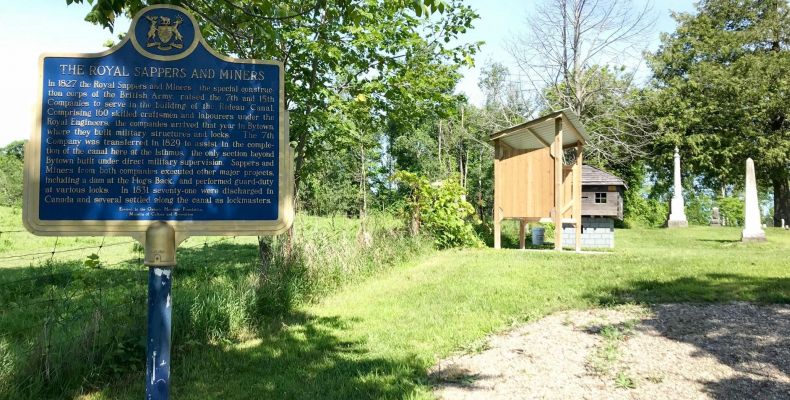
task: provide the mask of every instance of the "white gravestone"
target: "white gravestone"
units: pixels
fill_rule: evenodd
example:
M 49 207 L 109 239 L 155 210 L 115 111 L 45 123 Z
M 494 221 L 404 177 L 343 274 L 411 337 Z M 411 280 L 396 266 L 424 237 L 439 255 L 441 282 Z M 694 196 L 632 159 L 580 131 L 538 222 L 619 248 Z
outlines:
M 742 232 L 742 241 L 766 241 L 765 233 L 761 226 L 761 221 L 754 168 L 754 161 L 749 157 L 746 161 L 745 193 L 744 222 L 744 228 Z
M 688 224 L 684 209 L 684 201 L 682 191 L 680 164 L 680 157 L 678 148 L 675 146 L 674 161 L 674 193 L 671 202 L 670 215 L 666 226 L 670 228 L 683 227 L 687 227 Z

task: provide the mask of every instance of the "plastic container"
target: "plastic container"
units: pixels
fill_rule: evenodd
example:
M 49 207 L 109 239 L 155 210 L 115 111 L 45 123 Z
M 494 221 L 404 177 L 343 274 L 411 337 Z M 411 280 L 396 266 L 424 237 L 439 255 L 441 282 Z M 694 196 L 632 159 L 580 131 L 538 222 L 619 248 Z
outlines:
M 538 246 L 542 246 L 544 244 L 545 236 L 545 228 L 543 227 L 533 227 L 531 230 L 531 239 L 532 245 Z

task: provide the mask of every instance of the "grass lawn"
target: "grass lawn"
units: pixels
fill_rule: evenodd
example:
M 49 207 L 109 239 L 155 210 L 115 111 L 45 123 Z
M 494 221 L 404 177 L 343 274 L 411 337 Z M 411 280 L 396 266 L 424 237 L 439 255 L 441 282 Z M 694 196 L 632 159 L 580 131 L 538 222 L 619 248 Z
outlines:
M 286 318 L 261 328 L 256 337 L 239 344 L 220 344 L 197 347 L 184 356 L 173 355 L 172 396 L 178 399 L 325 399 L 432 398 L 426 371 L 436 360 L 456 351 L 474 351 L 480 348 L 486 335 L 558 310 L 631 303 L 752 301 L 766 303 L 790 303 L 790 232 L 767 229 L 768 243 L 741 244 L 739 228 L 694 227 L 680 230 L 636 229 L 617 231 L 617 248 L 610 254 L 586 255 L 487 249 L 439 252 L 346 288 L 315 305 L 299 309 Z M 143 372 L 83 397 L 90 399 L 138 399 L 143 397 Z
M 142 248 L 126 237 L 36 237 L 23 230 L 20 209 L 0 207 L 0 399 L 73 398 L 96 389 L 127 375 L 144 369 L 146 269 L 142 264 Z M 431 250 L 425 242 L 401 237 L 395 232 L 401 222 L 387 215 L 374 215 L 367 221 L 375 242 L 368 250 L 360 248 L 357 237 L 360 222 L 345 217 L 323 218 L 298 215 L 294 262 L 270 266 L 265 282 L 262 278 L 256 237 L 191 237 L 179 246 L 177 272 L 173 287 L 174 303 L 174 349 L 175 353 L 188 354 L 183 349 L 202 349 L 206 343 L 236 343 L 256 336 L 259 320 L 270 321 L 270 316 L 322 297 L 340 287 L 365 280 L 383 269 L 390 269 Z

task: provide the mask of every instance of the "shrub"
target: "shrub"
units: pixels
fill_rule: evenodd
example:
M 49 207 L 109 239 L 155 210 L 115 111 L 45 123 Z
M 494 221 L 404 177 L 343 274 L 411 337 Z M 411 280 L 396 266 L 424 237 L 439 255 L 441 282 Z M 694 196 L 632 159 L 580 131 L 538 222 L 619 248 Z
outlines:
M 410 192 L 407 203 L 407 222 L 410 226 L 412 233 L 417 233 L 420 227 L 430 234 L 439 249 L 455 247 L 478 247 L 483 245 L 481 239 L 476 235 L 473 224 L 478 224 L 473 206 L 463 199 L 465 192 L 462 186 L 453 178 L 432 184 L 428 182 L 428 178 L 404 171 L 400 171 L 395 174 L 395 180 L 405 186 Z
M 669 213 L 669 209 L 666 203 L 654 198 L 645 198 L 641 196 L 633 196 L 631 200 L 631 206 L 627 211 L 625 217 L 626 225 L 633 225 L 651 227 L 660 227 L 665 223 Z
M 547 240 L 552 241 L 554 237 L 555 233 L 555 224 L 552 222 L 548 222 L 544 223 L 540 223 L 540 227 L 541 226 L 545 229 L 544 236 Z
M 711 217 L 712 204 L 712 200 L 710 196 L 703 193 L 697 193 L 693 192 L 688 193 L 685 212 L 689 223 L 696 225 L 708 225 Z
M 720 213 L 726 222 L 727 226 L 742 226 L 744 221 L 744 201 L 737 197 L 719 197 L 716 201 L 720 209 Z
M 14 156 L 0 155 L 0 206 L 21 206 L 22 193 L 23 187 L 23 164 L 22 160 Z

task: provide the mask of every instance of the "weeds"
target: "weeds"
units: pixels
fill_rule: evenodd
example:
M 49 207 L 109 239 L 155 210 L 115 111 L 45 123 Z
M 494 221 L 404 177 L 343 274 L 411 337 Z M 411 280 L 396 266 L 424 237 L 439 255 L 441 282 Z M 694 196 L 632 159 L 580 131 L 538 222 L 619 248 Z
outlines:
M 479 354 L 490 349 L 491 348 L 490 343 L 490 337 L 484 337 L 474 341 L 467 345 L 462 348 L 462 352 L 465 354 Z
M 272 242 L 270 259 L 264 261 L 259 281 L 257 302 L 261 315 L 282 315 L 300 304 L 311 303 L 325 296 L 340 287 L 401 264 L 415 256 L 426 252 L 431 247 L 419 238 L 404 237 L 396 232 L 383 229 L 374 231 L 369 246 L 361 247 L 355 237 L 336 237 L 316 236 L 296 242 L 288 256 L 283 250 L 283 242 L 279 241 Z
M 637 387 L 633 379 L 627 375 L 623 370 L 617 373 L 615 380 L 615 386 L 620 389 L 633 389 Z
M 614 377 L 614 382 L 616 387 L 622 389 L 631 389 L 636 387 L 634 380 L 628 376 L 624 370 L 619 368 L 618 363 L 621 353 L 620 345 L 625 341 L 633 334 L 633 330 L 639 321 L 635 319 L 626 321 L 620 324 L 611 324 L 600 327 L 592 327 L 587 330 L 596 333 L 601 336 L 602 342 L 588 361 L 588 368 L 595 374 L 602 377 Z
M 39 249 L 31 247 L 31 252 L 51 252 L 40 264 L 9 271 L 19 275 L 5 275 L 0 300 L 0 399 L 59 398 L 98 388 L 144 366 L 145 340 L 145 268 L 140 261 L 142 247 L 135 242 L 130 248 L 86 248 L 86 254 L 67 261 L 58 257 L 57 246 Z M 183 358 L 194 347 L 206 344 L 228 344 L 252 338 L 260 327 L 303 304 L 314 302 L 342 286 L 400 264 L 431 248 L 419 239 L 403 237 L 384 221 L 378 225 L 372 224 L 372 244 L 368 247 L 361 247 L 356 239 L 357 224 L 352 220 L 345 219 L 327 228 L 324 219 L 302 216 L 290 255 L 286 255 L 281 242 L 276 241 L 263 266 L 260 260 L 257 245 L 244 238 L 192 238 L 179 248 L 173 283 L 173 353 Z

